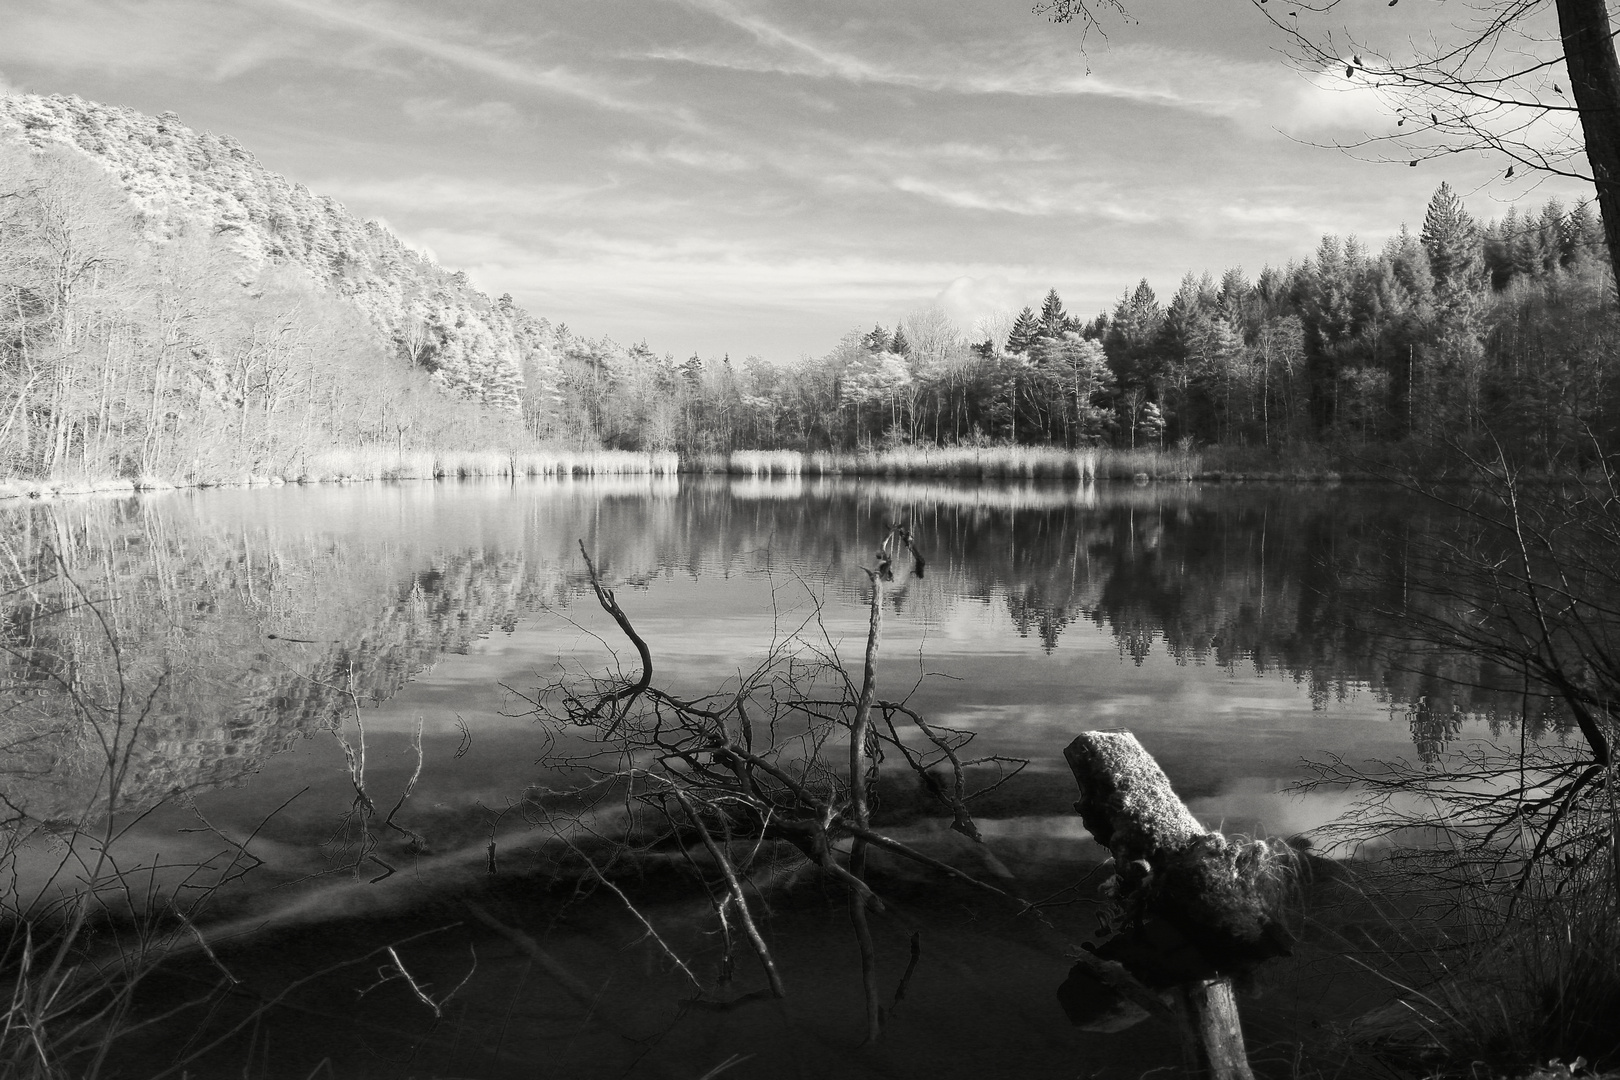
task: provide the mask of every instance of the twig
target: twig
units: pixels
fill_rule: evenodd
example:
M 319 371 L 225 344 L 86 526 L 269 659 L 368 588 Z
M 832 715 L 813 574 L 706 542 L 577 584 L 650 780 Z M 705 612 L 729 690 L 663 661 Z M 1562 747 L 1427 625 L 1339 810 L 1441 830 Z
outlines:
M 678 786 L 671 785 L 670 790 L 698 831 L 706 848 L 719 866 L 727 884 L 730 902 L 736 906 L 746 934 L 764 969 L 774 997 L 786 997 L 786 991 L 770 951 L 756 925 L 748 905 L 746 896 L 732 864 L 716 843 L 690 797 Z
M 602 585 L 596 568 L 581 539 L 579 546 L 587 568 L 591 585 L 600 605 L 614 620 L 636 648 L 640 656 L 642 671 L 638 680 L 602 694 L 589 715 L 592 719 L 598 716 L 611 705 L 615 719 L 650 686 L 653 668 L 649 647 L 636 631 L 616 600 L 613 590 Z
M 897 986 L 890 1009 L 891 1017 L 905 996 L 913 975 L 917 968 L 921 958 L 921 930 L 913 932 L 910 942 L 910 956 L 908 964 L 902 977 Z

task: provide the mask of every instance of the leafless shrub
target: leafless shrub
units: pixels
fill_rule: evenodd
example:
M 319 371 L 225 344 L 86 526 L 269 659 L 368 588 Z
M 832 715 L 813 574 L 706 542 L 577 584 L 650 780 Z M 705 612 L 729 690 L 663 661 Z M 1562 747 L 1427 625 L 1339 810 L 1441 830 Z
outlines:
M 1526 1066 L 1554 1056 L 1600 1058 L 1620 1053 L 1610 1021 L 1620 1007 L 1620 835 L 1612 748 L 1620 707 L 1620 490 L 1600 454 L 1592 476 L 1528 482 L 1501 453 L 1495 459 L 1471 458 L 1474 486 L 1424 490 L 1463 521 L 1457 532 L 1391 545 L 1393 564 L 1377 571 L 1398 583 L 1399 608 L 1377 613 L 1404 632 L 1388 645 L 1397 665 L 1518 701 L 1489 737 L 1460 743 L 1461 724 L 1439 723 L 1422 702 L 1412 716 L 1419 760 L 1354 763 L 1335 757 L 1315 762 L 1305 788 L 1335 788 L 1354 793 L 1354 809 L 1325 834 L 1348 851 L 1374 844 L 1386 854 L 1369 868 L 1372 884 L 1395 904 L 1380 968 L 1403 995 L 1399 1008 L 1369 1019 L 1369 1036 L 1448 1057 Z

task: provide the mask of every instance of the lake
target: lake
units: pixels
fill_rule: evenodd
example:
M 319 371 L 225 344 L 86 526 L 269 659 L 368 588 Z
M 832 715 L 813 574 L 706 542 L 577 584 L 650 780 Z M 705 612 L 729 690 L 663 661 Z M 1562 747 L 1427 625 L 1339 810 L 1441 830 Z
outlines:
M 1167 1052 L 1151 1024 L 1114 1037 L 1074 1033 L 1052 997 L 1096 904 L 1073 888 L 1102 857 L 1080 827 L 1062 748 L 1081 730 L 1124 727 L 1136 733 L 1208 826 L 1292 836 L 1335 817 L 1349 797 L 1288 794 L 1306 758 L 1414 758 L 1497 721 L 1490 697 L 1458 698 L 1433 662 L 1391 662 L 1401 587 L 1371 567 L 1405 537 L 1433 527 L 1432 509 L 1405 494 L 1375 487 L 1013 484 L 679 477 L 520 482 L 431 482 L 219 490 L 0 505 L 7 766 L 0 788 L 16 842 L 5 853 L 13 906 L 45 901 L 95 879 L 112 914 L 92 923 L 103 962 L 136 927 L 177 955 L 146 980 L 134 1016 L 199 1005 L 118 1045 L 127 1075 L 154 1075 L 184 1059 L 191 1075 L 477 1076 L 538 1075 L 884 1075 L 1074 1075 L 1137 1075 Z M 637 671 L 636 652 L 592 596 L 581 541 L 654 657 L 655 684 L 684 697 L 735 685 L 776 643 L 836 652 L 858 679 L 874 551 L 893 521 L 910 523 L 927 569 L 886 586 L 878 688 L 939 725 L 976 733 L 974 753 L 1029 762 L 975 807 L 989 854 L 948 830 L 949 816 L 879 782 L 879 814 L 891 834 L 1026 898 L 1074 892 L 1032 919 L 893 861 L 873 866 L 897 906 L 879 928 L 886 987 L 914 967 L 881 1046 L 861 1049 L 858 967 L 839 890 L 790 865 L 759 887 L 760 916 L 790 989 L 782 1004 L 735 1000 L 761 985 L 744 949 L 720 997 L 711 980 L 730 969 L 703 870 L 652 844 L 637 865 L 582 877 L 559 862 L 547 799 L 567 799 L 566 740 L 537 726 L 527 700 L 558 677 Z M 614 818 L 595 805 L 570 818 L 594 837 Z M 674 956 L 711 988 L 700 998 Z

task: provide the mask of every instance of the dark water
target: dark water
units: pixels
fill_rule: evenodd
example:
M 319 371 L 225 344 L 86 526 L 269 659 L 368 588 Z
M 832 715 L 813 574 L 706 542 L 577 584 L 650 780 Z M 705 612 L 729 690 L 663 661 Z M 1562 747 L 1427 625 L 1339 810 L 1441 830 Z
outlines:
M 99 829 L 112 802 L 119 872 L 143 873 L 145 896 L 187 898 L 219 878 L 189 945 L 151 981 L 152 1009 L 190 998 L 213 1003 L 181 1022 L 223 1040 L 191 1075 L 307 1076 L 327 1062 L 337 1075 L 700 1075 L 738 1054 L 727 1075 L 1071 1075 L 1088 1054 L 1104 1075 L 1138 1075 L 1165 1049 L 1145 1028 L 1105 1043 L 1071 1032 L 1051 998 L 1088 907 L 1020 919 L 896 867 L 878 868 L 902 903 L 880 939 L 890 985 L 908 965 L 913 932 L 931 940 L 883 1048 L 860 1050 L 857 966 L 837 891 L 788 879 L 761 894 L 792 993 L 787 1002 L 722 1010 L 680 1004 L 693 991 L 618 898 L 551 875 L 529 806 L 558 779 L 522 697 L 566 668 L 596 672 L 635 655 L 588 593 L 581 539 L 651 648 L 661 686 L 699 694 L 756 665 L 774 638 L 809 625 L 854 667 L 864 641 L 866 574 L 886 521 L 911 521 L 929 568 L 888 593 L 879 686 L 941 723 L 978 732 L 979 751 L 1030 759 L 1029 768 L 980 809 L 991 862 L 926 814 L 896 817 L 890 831 L 976 873 L 991 865 L 1026 894 L 1071 886 L 1097 858 L 1076 819 L 1061 748 L 1082 729 L 1126 727 L 1138 734 L 1200 817 L 1229 829 L 1294 834 L 1333 817 L 1343 800 L 1284 794 L 1307 756 L 1410 757 L 1446 738 L 1490 728 L 1491 702 L 1456 697 L 1432 658 L 1401 662 L 1398 581 L 1366 571 L 1415 530 L 1432 528 L 1425 507 L 1376 488 L 1007 485 L 636 479 L 548 483 L 433 483 L 181 493 L 149 498 L 10 505 L 0 510 L 6 680 L 4 799 L 11 827 L 32 837 L 6 854 L 14 905 L 61 886 L 62 835 Z M 704 888 L 675 865 L 637 868 L 638 907 L 711 978 L 718 945 Z M 181 1055 L 172 1036 L 148 1033 L 122 1046 L 130 1075 L 152 1074 Z M 362 752 L 366 793 L 404 829 L 359 832 L 353 778 Z M 594 1006 L 570 997 L 562 969 L 592 991 Z M 740 960 L 733 995 L 760 984 Z M 433 987 L 416 996 L 396 968 Z

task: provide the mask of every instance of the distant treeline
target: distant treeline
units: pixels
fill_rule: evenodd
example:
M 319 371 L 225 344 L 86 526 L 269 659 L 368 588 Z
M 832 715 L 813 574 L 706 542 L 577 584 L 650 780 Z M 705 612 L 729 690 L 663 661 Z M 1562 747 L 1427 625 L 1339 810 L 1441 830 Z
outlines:
M 743 448 L 848 451 L 923 444 L 1013 443 L 1029 445 L 1137 447 L 1208 444 L 1295 449 L 1324 445 L 1353 449 L 1490 436 L 1537 459 L 1554 459 L 1572 450 L 1615 445 L 1618 324 L 1599 222 L 1589 204 L 1567 209 L 1554 202 L 1480 226 L 1442 183 L 1416 235 L 1405 227 L 1376 253 L 1352 238 L 1324 237 L 1312 258 L 1250 278 L 1234 267 L 1217 278 L 1187 275 L 1166 304 L 1144 280 L 1104 313 L 1086 321 L 1070 315 L 1054 289 L 1041 306 L 964 337 L 938 308 L 914 312 L 894 327 L 851 332 L 827 355 L 786 366 L 760 360 L 656 359 L 647 349 L 563 351 L 563 387 L 578 423 L 614 446 L 712 452 Z

